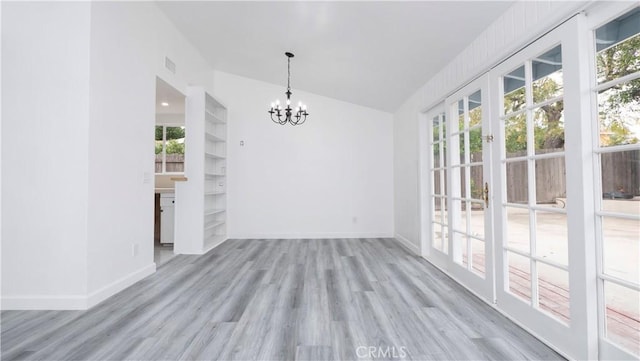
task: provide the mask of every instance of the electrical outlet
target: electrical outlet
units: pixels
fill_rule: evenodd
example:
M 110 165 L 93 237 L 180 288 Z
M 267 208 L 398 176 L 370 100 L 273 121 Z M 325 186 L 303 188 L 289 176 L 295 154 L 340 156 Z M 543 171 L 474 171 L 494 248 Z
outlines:
M 138 245 L 139 247 L 138 243 L 133 243 L 132 246 L 132 256 L 135 257 L 138 255 Z

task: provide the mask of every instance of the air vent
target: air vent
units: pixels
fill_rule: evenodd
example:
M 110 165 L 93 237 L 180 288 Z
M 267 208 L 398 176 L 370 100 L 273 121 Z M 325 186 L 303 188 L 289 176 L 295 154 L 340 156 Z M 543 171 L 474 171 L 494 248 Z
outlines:
M 170 59 L 167 57 L 165 57 L 165 67 L 174 74 L 176 73 L 176 66 L 174 62 Z

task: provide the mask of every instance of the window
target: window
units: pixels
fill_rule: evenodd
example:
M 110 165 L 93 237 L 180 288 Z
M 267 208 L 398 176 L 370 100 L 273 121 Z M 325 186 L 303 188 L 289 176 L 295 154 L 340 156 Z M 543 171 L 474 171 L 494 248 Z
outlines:
M 594 140 L 594 148 L 597 177 L 600 186 L 596 188 L 596 218 L 599 260 L 598 265 L 600 320 L 605 339 L 636 356 L 640 356 L 640 243 L 640 204 L 637 200 L 640 195 L 640 8 L 636 8 L 601 26 L 595 30 L 595 89 L 598 132 Z
M 185 137 L 185 126 L 177 126 L 157 125 L 155 128 L 155 174 L 174 173 L 184 173 Z
M 430 170 L 433 189 L 431 196 L 432 232 L 432 247 L 442 252 L 448 253 L 448 242 L 446 184 L 446 129 L 445 114 L 441 113 L 434 117 L 431 124 L 432 136 L 430 144 L 432 156 L 431 168 Z
M 484 171 L 488 164 L 483 161 L 482 118 L 482 90 L 477 90 L 455 98 L 451 108 L 449 127 L 449 139 L 451 164 L 447 169 L 451 178 L 450 206 L 452 238 L 453 261 L 479 276 L 485 278 L 485 233 L 486 223 L 485 204 L 483 197 Z
M 570 322 L 569 306 L 570 302 L 568 251 L 568 228 L 567 213 L 564 207 L 566 197 L 564 109 L 563 95 L 564 91 L 562 45 L 555 45 L 531 58 L 503 76 L 503 114 L 500 118 L 505 140 L 502 158 L 502 170 L 506 184 L 505 225 L 505 245 L 508 273 L 507 291 L 566 325 Z

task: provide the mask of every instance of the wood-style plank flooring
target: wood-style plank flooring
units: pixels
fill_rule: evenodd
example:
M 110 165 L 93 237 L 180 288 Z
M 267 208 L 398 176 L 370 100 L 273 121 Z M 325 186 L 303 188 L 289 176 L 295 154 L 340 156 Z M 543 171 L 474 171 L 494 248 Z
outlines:
M 1 360 L 350 360 L 383 359 L 428 360 L 553 360 L 562 358 L 535 338 L 502 316 L 422 259 L 414 255 L 393 239 L 329 239 L 325 240 L 229 240 L 203 256 L 176 256 L 158 269 L 156 273 L 87 311 L 5 311 L 1 313 Z

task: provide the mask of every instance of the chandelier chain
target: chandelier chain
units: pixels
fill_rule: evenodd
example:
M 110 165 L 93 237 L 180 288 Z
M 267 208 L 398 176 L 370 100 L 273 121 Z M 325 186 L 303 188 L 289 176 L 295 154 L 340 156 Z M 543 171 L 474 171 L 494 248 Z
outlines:
M 291 88 L 290 87 L 290 59 L 292 58 L 288 57 L 288 82 L 287 89 L 289 92 Z

